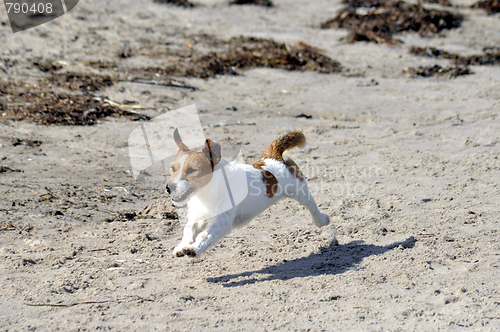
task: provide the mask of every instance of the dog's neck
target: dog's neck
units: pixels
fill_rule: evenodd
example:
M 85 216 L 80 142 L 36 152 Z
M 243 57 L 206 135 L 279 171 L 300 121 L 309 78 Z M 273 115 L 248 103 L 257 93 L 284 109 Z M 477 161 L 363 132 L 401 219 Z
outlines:
M 198 209 L 202 206 L 206 210 L 210 212 L 215 212 L 214 209 L 217 210 L 217 207 L 226 203 L 228 199 L 226 181 L 223 172 L 225 172 L 227 178 L 229 181 L 231 171 L 229 167 L 225 167 L 230 163 L 224 159 L 221 159 L 215 166 L 211 181 L 202 188 L 197 191 L 193 197 L 189 200 L 188 205 L 189 207 Z

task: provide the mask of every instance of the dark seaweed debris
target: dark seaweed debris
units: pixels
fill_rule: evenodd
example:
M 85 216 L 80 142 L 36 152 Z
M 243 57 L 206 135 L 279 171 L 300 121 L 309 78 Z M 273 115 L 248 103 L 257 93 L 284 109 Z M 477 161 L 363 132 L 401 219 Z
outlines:
M 307 70 L 325 73 L 335 73 L 341 71 L 341 64 L 322 54 L 319 50 L 304 43 L 299 43 L 296 47 L 266 39 L 247 37 L 240 37 L 219 43 L 224 50 L 201 55 L 194 55 L 189 58 L 182 58 L 176 63 L 165 68 L 150 68 L 145 71 L 151 75 L 158 74 L 165 76 L 188 77 L 209 78 L 218 75 L 237 75 L 239 69 L 264 68 L 277 68 L 289 70 L 298 70 L 303 71 Z
M 169 4 L 181 7 L 190 8 L 195 6 L 196 5 L 187 0 L 154 0 L 154 2 L 158 3 Z
M 38 140 L 24 139 L 13 138 L 11 141 L 11 142 L 13 146 L 17 146 L 24 145 L 32 148 L 36 147 L 40 147 L 38 146 L 42 145 L 42 142 Z
M 409 68 L 407 71 L 414 77 L 418 76 L 427 77 L 449 75 L 450 78 L 454 78 L 460 76 L 474 74 L 469 68 L 461 66 L 447 67 L 442 67 L 438 65 L 433 66 L 429 67 Z
M 39 69 L 43 72 L 48 72 L 52 73 L 62 68 L 63 66 L 59 63 L 56 62 L 52 60 L 46 60 L 38 59 L 34 61 L 33 60 L 33 64 Z
M 312 116 L 311 115 L 307 115 L 307 114 L 302 113 L 294 117 L 299 118 L 312 119 Z
M 274 7 L 272 1 L 268 0 L 235 0 L 231 2 L 230 1 L 230 5 L 246 5 L 248 4 L 261 6 L 268 7 Z
M 491 15 L 500 12 L 500 0 L 487 0 L 483 1 L 480 1 L 471 6 L 474 8 L 480 8 L 486 10 L 489 15 Z
M 11 168 L 6 166 L 0 166 L 0 173 L 13 172 L 23 172 L 22 170 L 14 169 Z
M 500 50 L 485 50 L 484 54 L 468 56 L 462 56 L 455 54 L 449 53 L 445 51 L 434 48 L 423 48 L 414 46 L 410 48 L 410 52 L 416 55 L 432 57 L 438 58 L 442 58 L 454 60 L 455 64 L 464 66 L 473 65 L 500 65 Z
M 102 60 L 98 60 L 100 61 L 90 61 L 86 63 L 89 66 L 100 69 L 104 69 L 117 70 L 117 64 L 114 62 L 106 62 Z
M 445 51 L 430 47 L 423 48 L 423 47 L 412 46 L 410 49 L 410 53 L 421 56 L 433 57 L 436 58 L 457 59 L 459 55 L 449 53 Z
M 380 43 L 394 43 L 393 36 L 404 31 L 411 31 L 416 32 L 423 36 L 433 33 L 438 33 L 446 29 L 451 29 L 459 27 L 463 20 L 463 16 L 459 14 L 433 9 L 430 10 L 426 9 L 419 4 L 410 4 L 403 1 L 389 0 L 345 0 L 346 6 L 336 17 L 322 24 L 320 28 L 345 28 L 349 30 L 348 42 L 364 41 L 368 41 Z
M 459 62 L 466 65 L 500 65 L 500 52 L 492 53 L 494 52 L 487 52 L 487 53 L 480 55 L 476 55 L 465 57 L 460 57 L 460 58 Z
M 446 6 L 452 6 L 452 3 L 448 0 L 423 0 L 424 3 L 439 4 L 437 5 Z
M 120 109 L 90 95 L 76 95 L 47 91 L 42 88 L 18 83 L 16 84 L 10 84 L 5 94 L 9 97 L 9 100 L 16 100 L 10 103 L 0 100 L 0 105 L 2 105 L 3 119 L 25 120 L 31 120 L 37 123 L 47 125 L 53 124 L 64 125 L 94 125 L 98 120 L 108 116 L 126 116 L 131 117 L 136 120 L 148 120 L 148 117 Z
M 66 73 L 64 74 L 53 74 L 48 80 L 58 86 L 64 87 L 70 90 L 75 90 L 90 91 L 95 92 L 111 86 L 114 84 L 110 76 L 102 75 L 91 75 L 72 73 Z

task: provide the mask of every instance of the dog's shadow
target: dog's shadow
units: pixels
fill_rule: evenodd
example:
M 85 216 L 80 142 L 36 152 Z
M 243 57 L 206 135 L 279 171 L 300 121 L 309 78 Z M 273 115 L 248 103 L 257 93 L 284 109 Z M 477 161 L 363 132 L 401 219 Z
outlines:
M 415 238 L 412 236 L 402 242 L 396 242 L 386 246 L 380 246 L 368 244 L 364 244 L 363 241 L 353 241 L 347 244 L 339 245 L 337 240 L 333 240 L 327 247 L 320 247 L 320 253 L 312 253 L 308 256 L 288 261 L 263 268 L 259 270 L 251 271 L 211 278 L 207 278 L 208 282 L 220 284 L 225 287 L 234 287 L 257 283 L 258 282 L 274 280 L 286 280 L 295 278 L 322 275 L 325 274 L 340 274 L 353 268 L 365 258 L 374 255 L 379 255 L 398 247 L 407 248 L 413 248 L 416 242 Z M 259 275 L 265 275 L 260 278 Z

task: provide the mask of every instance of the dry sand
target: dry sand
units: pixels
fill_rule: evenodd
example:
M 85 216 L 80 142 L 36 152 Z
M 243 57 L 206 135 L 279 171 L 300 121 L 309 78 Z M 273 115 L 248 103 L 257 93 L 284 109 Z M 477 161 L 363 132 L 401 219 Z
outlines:
M 107 117 L 93 126 L 45 126 L 26 121 L 4 120 L 0 126 L 0 198 L 0 331 L 85 331 L 89 330 L 250 331 L 319 331 L 364 330 L 369 331 L 500 330 L 500 228 L 499 223 L 500 153 L 500 68 L 496 66 L 471 66 L 475 74 L 451 79 L 445 77 L 411 78 L 403 68 L 437 64 L 450 65 L 452 61 L 418 57 L 407 52 L 412 45 L 431 46 L 463 55 L 480 54 L 484 47 L 500 46 L 500 17 L 464 7 L 451 9 L 467 15 L 462 27 L 427 39 L 411 33 L 396 36 L 403 42 L 392 46 L 369 43 L 345 43 L 346 30 L 320 30 L 319 24 L 335 16 L 341 1 L 275 1 L 276 7 L 228 6 L 226 1 L 197 1 L 205 6 L 180 8 L 145 0 L 83 1 L 70 13 L 50 23 L 16 34 L 11 33 L 4 9 L 0 11 L 0 63 L 10 76 L 0 69 L 0 80 L 36 84 L 48 76 L 32 64 L 36 59 L 60 61 L 62 72 L 118 74 L 125 69 L 157 66 L 168 62 L 168 51 L 182 46 L 195 35 L 206 34 L 225 39 L 242 35 L 268 38 L 292 44 L 302 41 L 319 48 L 345 68 L 341 75 L 266 69 L 243 70 L 240 76 L 180 79 L 198 90 L 120 82 L 95 94 L 122 103 L 133 100 L 145 108 L 138 111 L 151 116 L 194 103 L 199 110 L 206 137 L 240 146 L 247 161 L 255 160 L 271 140 L 291 129 L 302 129 L 308 140 L 307 148 L 290 153 L 307 177 L 320 208 L 331 216 L 332 224 L 320 230 L 314 227 L 307 212 L 295 202 L 285 200 L 267 210 L 247 227 L 233 233 L 199 259 L 174 259 L 170 253 L 182 234 L 182 222 L 167 218 L 174 208 L 163 190 L 163 177 L 145 176 L 133 181 L 127 146 L 127 135 L 140 124 L 130 118 Z M 88 65 L 89 61 L 117 62 L 118 69 L 99 69 Z M 465 6 L 472 3 L 452 0 L 453 4 Z M 295 117 L 300 114 L 312 115 L 311 119 Z M 124 59 L 119 57 L 124 51 L 132 55 Z M 336 231 L 339 246 L 332 240 Z

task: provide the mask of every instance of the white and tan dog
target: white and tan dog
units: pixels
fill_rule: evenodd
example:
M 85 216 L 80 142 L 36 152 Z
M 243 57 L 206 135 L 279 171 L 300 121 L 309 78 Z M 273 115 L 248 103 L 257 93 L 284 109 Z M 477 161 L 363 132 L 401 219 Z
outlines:
M 245 226 L 255 217 L 277 201 L 285 197 L 293 198 L 305 206 L 310 212 L 315 225 L 321 227 L 329 224 L 329 216 L 320 212 L 297 165 L 290 159 L 285 160 L 282 156 L 284 152 L 297 146 L 302 147 L 305 143 L 305 136 L 299 131 L 293 131 L 275 140 L 269 145 L 260 159 L 252 164 L 243 164 L 225 161 L 221 156 L 221 145 L 207 138 L 203 151 L 192 151 L 182 141 L 177 128 L 174 132 L 174 139 L 178 147 L 176 159 L 170 166 L 171 177 L 166 184 L 166 190 L 172 197 L 174 204 L 181 205 L 188 204 L 188 221 L 185 227 L 182 240 L 175 248 L 173 253 L 177 258 L 186 255 L 192 257 L 199 256 L 233 230 Z M 243 197 L 235 203 L 233 197 Z

